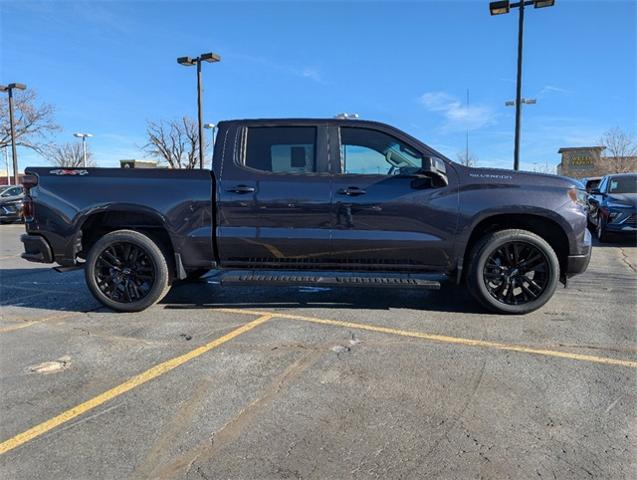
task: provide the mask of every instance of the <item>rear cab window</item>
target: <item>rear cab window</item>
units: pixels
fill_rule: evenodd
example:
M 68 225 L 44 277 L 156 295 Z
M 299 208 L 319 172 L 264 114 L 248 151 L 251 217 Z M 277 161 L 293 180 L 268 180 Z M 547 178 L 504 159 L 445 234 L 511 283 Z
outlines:
M 265 127 L 257 126 L 247 128 L 243 162 L 243 166 L 264 172 L 276 173 L 303 174 L 315 173 L 318 171 L 317 164 L 317 128 L 312 126 L 281 126 Z

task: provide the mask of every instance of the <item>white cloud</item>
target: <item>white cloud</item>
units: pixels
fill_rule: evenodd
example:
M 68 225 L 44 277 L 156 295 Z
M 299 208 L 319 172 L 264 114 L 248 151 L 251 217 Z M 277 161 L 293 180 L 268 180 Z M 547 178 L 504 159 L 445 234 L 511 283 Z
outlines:
M 302 77 L 310 79 L 318 83 L 325 83 L 320 72 L 317 68 L 311 67 L 306 67 L 299 71 L 295 71 L 295 75 L 296 74 Z
M 319 68 L 312 66 L 305 66 L 301 67 L 293 65 L 278 62 L 264 57 L 240 54 L 230 54 L 225 57 L 232 57 L 252 63 L 256 63 L 268 68 L 292 75 L 310 80 L 320 84 L 328 84 Z
M 540 91 L 537 96 L 539 97 L 543 97 L 547 95 L 548 94 L 564 94 L 569 95 L 573 93 L 571 90 L 569 90 L 559 87 L 551 85 L 545 85 Z
M 496 114 L 491 107 L 481 104 L 472 104 L 466 105 L 457 97 L 447 93 L 438 91 L 425 93 L 419 99 L 420 103 L 429 111 L 439 113 L 444 117 L 445 121 L 440 129 L 446 132 L 458 131 L 468 129 L 473 130 L 492 125 L 496 122 Z

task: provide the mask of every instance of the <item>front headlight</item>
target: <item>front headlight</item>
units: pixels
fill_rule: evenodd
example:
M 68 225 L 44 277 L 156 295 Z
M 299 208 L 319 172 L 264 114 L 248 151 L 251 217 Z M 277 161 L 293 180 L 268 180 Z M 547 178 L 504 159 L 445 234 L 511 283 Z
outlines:
M 633 212 L 633 207 L 628 205 L 622 204 L 617 204 L 612 202 L 608 202 L 606 206 L 601 207 L 601 211 L 608 217 L 608 223 L 621 223 L 631 216 Z
M 580 206 L 584 208 L 588 207 L 587 199 L 587 195 L 585 190 L 575 188 L 571 188 L 568 192 L 569 198 L 575 203 Z

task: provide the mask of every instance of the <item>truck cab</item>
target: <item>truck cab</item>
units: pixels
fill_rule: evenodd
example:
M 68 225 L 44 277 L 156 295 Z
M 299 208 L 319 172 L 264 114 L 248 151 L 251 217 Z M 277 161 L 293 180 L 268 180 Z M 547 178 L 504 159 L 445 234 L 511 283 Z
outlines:
M 229 122 L 217 140 L 213 172 L 216 179 L 217 219 L 216 238 L 220 264 L 231 268 L 286 267 L 412 271 L 417 270 L 447 270 L 453 267 L 453 241 L 458 215 L 458 185 L 453 163 L 441 159 L 442 155 L 399 131 L 382 124 L 361 121 L 264 120 Z

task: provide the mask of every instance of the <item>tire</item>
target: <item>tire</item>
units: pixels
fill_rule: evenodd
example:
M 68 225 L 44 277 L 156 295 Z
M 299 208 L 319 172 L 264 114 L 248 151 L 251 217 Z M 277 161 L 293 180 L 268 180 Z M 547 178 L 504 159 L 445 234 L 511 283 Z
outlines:
M 603 218 L 599 215 L 597 217 L 597 223 L 595 231 L 597 239 L 598 239 L 600 243 L 605 243 L 609 241 L 608 234 L 606 231 L 606 223 Z
M 554 294 L 559 280 L 560 270 L 558 258 L 551 246 L 539 236 L 526 230 L 511 229 L 499 231 L 485 235 L 475 244 L 470 254 L 466 279 L 468 288 L 473 297 L 489 310 L 504 314 L 525 314 L 541 308 Z
M 162 299 L 169 289 L 171 277 L 166 255 L 160 246 L 147 235 L 131 230 L 118 230 L 105 235 L 93 245 L 86 258 L 85 275 L 87 285 L 94 297 L 104 305 L 114 310 L 124 312 L 134 312 L 144 310 Z

